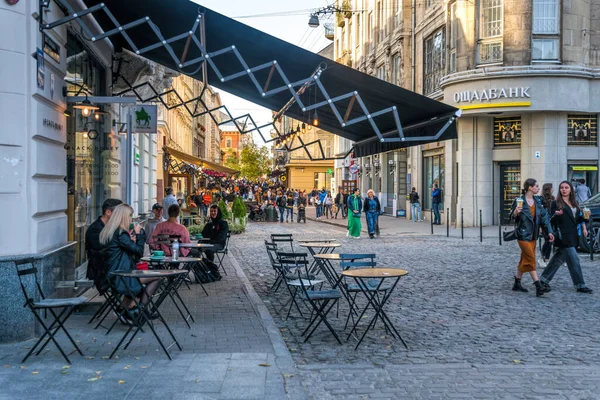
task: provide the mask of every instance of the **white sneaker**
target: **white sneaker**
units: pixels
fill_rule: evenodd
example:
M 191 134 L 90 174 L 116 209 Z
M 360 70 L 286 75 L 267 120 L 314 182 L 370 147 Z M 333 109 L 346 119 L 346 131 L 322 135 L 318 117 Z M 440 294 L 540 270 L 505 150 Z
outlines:
M 539 257 L 541 258 L 538 258 L 538 263 L 540 266 L 540 267 L 544 268 L 548 265 L 547 264 L 543 259 L 543 258 Z
M 350 236 L 349 231 L 347 231 L 346 236 L 347 237 L 349 237 Z

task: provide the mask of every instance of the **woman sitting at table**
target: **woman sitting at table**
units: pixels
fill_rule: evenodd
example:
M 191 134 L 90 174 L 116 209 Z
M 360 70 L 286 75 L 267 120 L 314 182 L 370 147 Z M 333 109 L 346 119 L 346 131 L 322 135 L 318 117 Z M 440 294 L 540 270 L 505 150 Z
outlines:
M 163 237 L 178 236 L 180 243 L 191 243 L 189 233 L 185 226 L 179 223 L 177 220 L 180 210 L 177 205 L 170 205 L 168 211 L 169 220 L 159 223 L 154 230 L 149 240 L 149 244 L 152 249 L 164 251 L 164 255 L 171 256 L 172 254 L 172 250 L 171 243 L 166 243 L 170 241 L 159 240 Z M 186 257 L 189 253 L 190 249 L 186 248 L 180 248 L 179 253 L 180 255 Z
M 136 263 L 143 254 L 146 235 L 139 224 L 132 225 L 133 208 L 126 204 L 119 204 L 113 211 L 110 219 L 100 233 L 99 240 L 103 246 L 101 251 L 108 273 L 117 271 L 124 272 L 130 272 L 136 269 Z M 124 295 L 121 307 L 135 310 L 133 299 L 129 295 L 139 296 L 142 303 L 148 303 L 148 296 L 152 296 L 156 291 L 160 282 L 154 278 L 122 278 L 116 279 L 109 275 L 106 279 L 111 279 L 118 292 Z M 146 291 L 142 290 L 141 284 L 146 285 Z M 129 289 L 125 288 L 125 283 Z

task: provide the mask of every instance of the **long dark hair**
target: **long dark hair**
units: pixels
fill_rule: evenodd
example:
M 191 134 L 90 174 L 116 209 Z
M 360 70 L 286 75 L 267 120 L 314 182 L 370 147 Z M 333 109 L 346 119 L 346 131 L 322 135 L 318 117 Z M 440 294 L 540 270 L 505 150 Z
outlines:
M 566 181 L 562 181 L 559 185 L 559 189 L 558 196 L 556 196 L 556 203 L 558 208 L 561 209 L 566 206 L 568 206 L 563 200 L 562 195 L 560 192 L 560 186 L 564 184 L 566 184 L 570 187 L 569 202 L 570 202 L 572 207 L 579 208 L 576 198 L 573 186 L 572 186 L 571 182 L 564 180 Z
M 545 208 L 550 208 L 551 204 L 551 202 L 555 199 L 553 195 L 552 194 L 552 190 L 553 186 L 552 183 L 545 183 L 542 188 L 542 193 L 543 203 Z
M 525 181 L 523 185 L 523 190 L 521 191 L 522 195 L 525 195 L 530 187 L 536 186 L 537 182 L 535 179 L 531 178 L 530 178 L 526 180 Z

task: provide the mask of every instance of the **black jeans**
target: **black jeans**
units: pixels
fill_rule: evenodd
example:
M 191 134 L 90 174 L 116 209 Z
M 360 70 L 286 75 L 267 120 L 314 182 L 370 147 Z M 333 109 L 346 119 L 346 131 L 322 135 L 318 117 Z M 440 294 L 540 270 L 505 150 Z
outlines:
M 541 249 L 541 255 L 544 260 L 546 260 L 550 259 L 551 255 L 552 246 L 552 242 L 549 242 L 547 238 L 548 237 L 544 237 L 544 243 Z
M 566 261 L 573 284 L 576 289 L 585 288 L 586 286 L 580 264 L 580 260 L 575 247 L 569 247 L 567 248 L 558 248 L 555 252 L 540 278 L 541 281 L 549 284 L 555 274 L 563 263 Z
M 218 251 L 223 249 L 225 247 L 221 244 L 219 244 L 213 243 L 213 247 L 204 251 L 205 256 L 210 262 L 214 262 L 215 254 Z

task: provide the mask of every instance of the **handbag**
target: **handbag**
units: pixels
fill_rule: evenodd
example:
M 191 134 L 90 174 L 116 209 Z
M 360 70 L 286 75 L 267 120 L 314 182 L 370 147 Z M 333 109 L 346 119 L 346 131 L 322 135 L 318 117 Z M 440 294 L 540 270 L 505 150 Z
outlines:
M 516 227 L 513 227 L 513 230 L 509 231 L 505 227 L 503 234 L 503 240 L 506 242 L 516 240 L 518 239 L 517 235 L 517 231 Z M 512 212 L 511 215 L 509 219 L 509 222 L 513 219 Z

